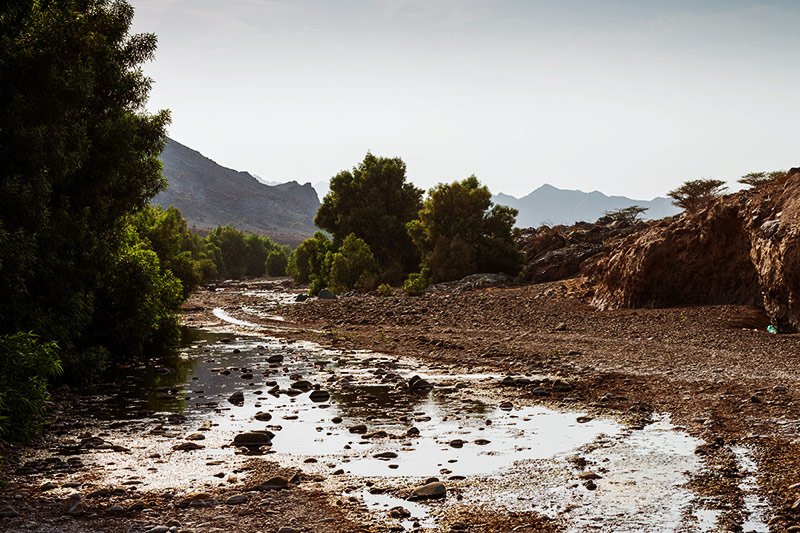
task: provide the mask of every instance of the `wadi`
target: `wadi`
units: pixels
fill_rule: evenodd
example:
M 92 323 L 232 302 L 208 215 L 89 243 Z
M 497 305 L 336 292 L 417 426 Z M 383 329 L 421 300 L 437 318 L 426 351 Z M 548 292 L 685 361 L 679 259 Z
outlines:
M 317 176 L 275 182 L 230 168 L 166 135 L 171 122 L 191 121 L 185 114 L 148 110 L 153 83 L 142 67 L 156 56 L 156 34 L 134 32 L 134 13 L 198 15 L 178 2 L 166 7 L 107 0 L 30 2 L 0 7 L 0 124 L 0 530 L 17 532 L 321 532 L 458 531 L 481 532 L 800 531 L 800 167 L 747 173 L 729 179 L 685 178 L 648 202 L 542 185 L 521 198 L 490 191 L 491 180 L 471 174 L 423 188 L 411 176 L 416 161 L 365 149 L 354 162 L 344 156 L 321 186 Z

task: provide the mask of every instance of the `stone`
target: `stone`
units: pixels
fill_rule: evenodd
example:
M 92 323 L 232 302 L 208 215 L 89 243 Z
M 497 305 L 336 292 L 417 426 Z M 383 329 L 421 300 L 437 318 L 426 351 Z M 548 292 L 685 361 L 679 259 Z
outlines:
M 189 441 L 173 446 L 172 451 L 192 451 L 206 448 L 205 446 Z
M 601 476 L 596 473 L 592 471 L 584 471 L 586 472 L 581 472 L 578 476 L 579 479 L 584 480 L 592 480 L 601 479 Z
M 306 392 L 312 389 L 313 385 L 309 381 L 305 380 L 298 380 L 293 382 L 290 386 L 290 388 Z
M 561 379 L 557 379 L 553 382 L 552 387 L 553 391 L 558 392 L 568 392 L 574 389 L 574 386 L 570 383 Z
M 502 402 L 499 406 L 500 409 L 506 411 L 510 411 L 514 408 L 512 403 L 507 401 L 506 402 Z
M 491 443 L 489 442 L 492 442 L 487 439 L 480 438 L 478 439 L 477 439 L 473 442 L 477 445 L 487 445 Z
M 54 489 L 58 487 L 58 485 L 52 482 L 46 482 L 41 485 L 40 490 L 45 491 L 49 491 Z
M 121 514 L 125 512 L 125 508 L 123 506 L 119 505 L 112 505 L 106 509 L 106 513 L 113 515 L 117 515 Z
M 412 426 L 406 431 L 406 435 L 411 437 L 412 436 L 419 436 L 420 434 L 420 430 L 416 427 Z
M 231 496 L 224 501 L 228 505 L 237 505 L 246 503 L 249 501 L 249 497 L 244 494 L 237 495 Z
M 279 364 L 283 362 L 284 358 L 284 356 L 280 354 L 274 354 L 270 356 L 269 356 L 267 360 L 268 363 L 275 364 Z
M 410 511 L 401 506 L 396 506 L 389 510 L 389 516 L 393 518 L 400 519 L 412 517 Z
M 271 490 L 285 490 L 290 488 L 290 484 L 289 480 L 285 477 L 281 476 L 276 476 L 254 487 L 254 490 L 262 491 Z
M 157 525 L 145 530 L 145 533 L 169 533 L 171 528 L 165 525 Z
M 264 446 L 269 446 L 274 436 L 272 432 L 265 430 L 261 431 L 256 431 L 246 432 L 236 435 L 232 443 L 235 446 L 253 447 Z
M 317 403 L 322 402 L 328 401 L 330 398 L 330 392 L 323 390 L 315 390 L 311 392 L 309 397 L 312 401 Z
M 277 532 L 278 533 L 300 533 L 300 531 L 294 528 L 285 526 L 280 528 Z
M 398 454 L 394 452 L 386 451 L 388 452 L 383 452 L 375 454 L 373 457 L 378 458 L 376 459 L 387 460 L 399 457 L 398 456 Z
M 424 391 L 432 389 L 433 385 L 426 380 L 422 378 L 417 375 L 415 375 L 408 380 L 408 387 L 413 390 Z
M 295 302 L 304 302 L 309 299 L 309 296 L 306 294 L 298 294 L 295 298 Z
M 446 488 L 443 483 L 436 481 L 416 487 L 412 492 L 409 498 L 410 500 L 437 499 L 444 498 L 446 495 Z
M 255 414 L 254 419 L 258 421 L 264 422 L 268 422 L 272 419 L 272 415 L 269 413 L 260 411 Z
M 464 441 L 460 439 L 455 439 L 449 442 L 450 447 L 457 448 L 462 448 L 464 444 Z
M 242 406 L 244 403 L 244 396 L 243 392 L 239 391 L 236 391 L 238 392 L 234 392 L 228 399 L 228 402 L 234 405 L 238 406 Z
M 350 433 L 359 434 L 363 434 L 367 432 L 367 426 L 363 424 L 359 424 L 357 425 L 351 426 L 349 429 Z
M 185 440 L 193 441 L 204 440 L 205 436 L 201 433 L 195 433 L 188 435 Z
M 317 297 L 320 299 L 337 299 L 337 297 L 334 293 L 327 289 L 323 289 L 318 293 Z

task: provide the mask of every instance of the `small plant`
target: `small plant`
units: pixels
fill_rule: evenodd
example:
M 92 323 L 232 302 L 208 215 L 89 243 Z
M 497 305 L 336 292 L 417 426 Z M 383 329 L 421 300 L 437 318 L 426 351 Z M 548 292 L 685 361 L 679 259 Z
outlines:
M 403 285 L 403 291 L 410 296 L 421 296 L 430 284 L 430 274 L 429 270 L 424 268 L 421 273 L 411 273 Z
M 390 285 L 383 283 L 377 287 L 376 292 L 378 296 L 384 297 L 388 297 L 393 295 L 394 291 Z

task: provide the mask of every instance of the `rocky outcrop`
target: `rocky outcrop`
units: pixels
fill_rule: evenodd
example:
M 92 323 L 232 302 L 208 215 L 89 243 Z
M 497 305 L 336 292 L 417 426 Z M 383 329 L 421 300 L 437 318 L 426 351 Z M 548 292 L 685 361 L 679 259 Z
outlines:
M 566 279 L 578 275 L 586 260 L 601 253 L 611 243 L 648 226 L 645 222 L 620 220 L 610 217 L 602 217 L 594 223 L 580 222 L 571 226 L 545 226 L 522 230 L 517 242 L 524 254 L 524 265 L 520 276 L 522 280 L 532 283 L 538 283 Z
M 716 199 L 700 211 L 657 223 L 621 241 L 586 270 L 592 303 L 601 308 L 640 307 L 660 307 L 697 304 L 741 304 L 762 306 L 773 324 L 782 332 L 796 331 L 800 325 L 800 168 L 790 170 L 786 177 L 750 190 L 743 191 Z

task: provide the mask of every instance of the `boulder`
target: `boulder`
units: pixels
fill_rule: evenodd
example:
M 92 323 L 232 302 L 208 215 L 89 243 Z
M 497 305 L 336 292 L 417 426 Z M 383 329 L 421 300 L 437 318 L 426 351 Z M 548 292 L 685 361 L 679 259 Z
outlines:
M 234 392 L 228 399 L 228 402 L 234 405 L 238 406 L 242 406 L 244 403 L 244 396 L 243 392 L 239 391 L 236 391 L 238 392 Z
M 445 498 L 446 494 L 446 488 L 444 484 L 440 482 L 432 482 L 415 488 L 408 499 L 412 500 L 435 499 Z
M 269 431 L 266 430 L 262 431 L 254 431 L 242 433 L 235 436 L 233 442 L 233 446 L 254 447 L 271 445 L 272 438 L 274 438 L 274 434 Z

